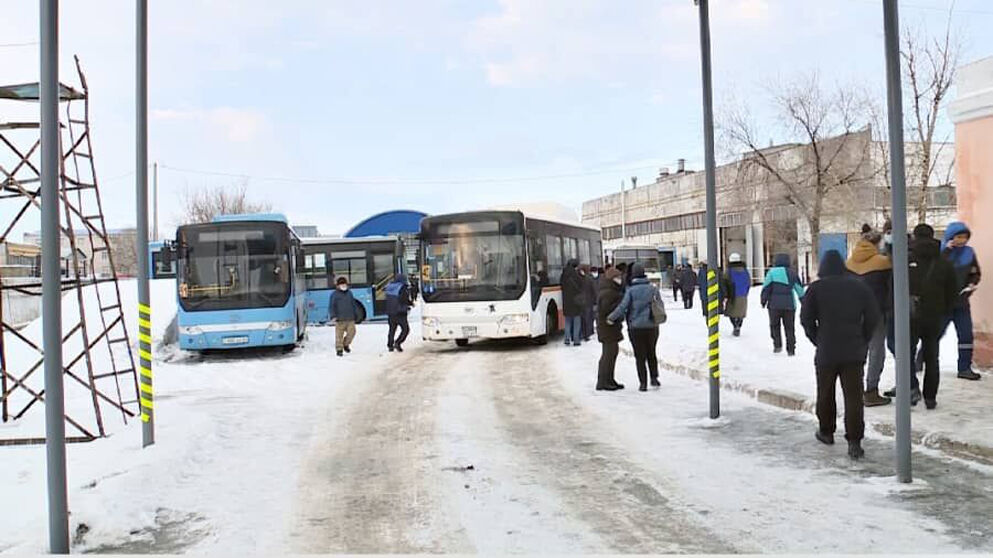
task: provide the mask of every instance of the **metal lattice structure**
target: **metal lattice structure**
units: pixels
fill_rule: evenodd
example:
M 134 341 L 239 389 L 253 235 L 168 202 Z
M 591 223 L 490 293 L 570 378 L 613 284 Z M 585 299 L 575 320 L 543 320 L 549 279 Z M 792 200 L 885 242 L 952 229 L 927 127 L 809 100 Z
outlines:
M 86 441 L 107 435 L 107 418 L 119 414 L 124 423 L 138 414 L 138 384 L 131 342 L 127 330 L 110 240 L 106 228 L 96 174 L 90 129 L 88 88 L 77 57 L 76 66 L 82 91 L 60 84 L 60 100 L 65 112 L 60 127 L 61 174 L 59 187 L 62 210 L 62 341 L 65 380 L 67 440 Z M 38 222 L 27 223 L 29 215 L 41 217 L 39 122 L 4 122 L 0 111 L 0 220 L 0 246 L 18 229 Z M 41 418 L 45 398 L 40 327 L 14 327 L 4 310 L 4 296 L 0 296 L 0 376 L 3 382 L 0 403 L 3 423 L 31 422 L 31 417 Z M 41 300 L 41 276 L 13 283 L 0 276 L 0 295 L 9 291 Z M 37 101 L 38 83 L 0 87 L 0 102 Z M 0 428 L 0 445 L 44 443 L 44 431 L 33 436 L 34 423 L 12 429 L 16 436 L 6 436 Z M 109 272 L 98 270 L 98 262 L 107 264 Z

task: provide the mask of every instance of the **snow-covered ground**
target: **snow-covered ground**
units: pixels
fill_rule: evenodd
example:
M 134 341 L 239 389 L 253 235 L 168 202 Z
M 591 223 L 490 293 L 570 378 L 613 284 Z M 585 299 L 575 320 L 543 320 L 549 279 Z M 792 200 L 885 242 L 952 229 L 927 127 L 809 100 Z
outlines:
M 906 487 L 892 479 L 892 441 L 876 434 L 867 441 L 868 460 L 852 465 L 841 444 L 828 448 L 813 441 L 814 420 L 807 414 L 778 410 L 738 393 L 725 393 L 721 420 L 708 420 L 706 385 L 665 371 L 661 390 L 637 393 L 632 359 L 622 353 L 617 376 L 630 387 L 615 393 L 593 392 L 599 346 L 565 347 L 556 342 L 542 348 L 519 342 L 475 343 L 463 351 L 451 345 L 420 342 L 418 320 L 412 319 L 412 336 L 403 354 L 386 352 L 383 324 L 361 324 L 352 354 L 340 359 L 333 354 L 333 328 L 311 328 L 305 345 L 293 353 L 243 352 L 200 358 L 155 347 L 157 444 L 142 451 L 138 423 L 117 427 L 109 438 L 68 447 L 69 493 L 74 551 L 141 553 L 148 552 L 478 552 L 583 553 L 624 552 L 958 552 L 993 548 L 993 470 L 925 450 L 915 452 L 916 483 Z M 45 551 L 46 528 L 44 448 L 0 448 L 0 487 L 5 505 L 0 508 L 0 552 L 29 553 Z M 659 347 L 664 359 L 685 358 L 688 366 L 703 340 L 694 335 L 700 311 L 673 311 Z M 753 312 L 742 338 L 725 341 L 725 376 L 735 374 L 734 342 L 748 345 L 750 354 L 766 353 L 765 319 Z M 799 392 L 802 376 L 811 375 L 809 350 L 803 341 L 799 356 L 779 371 Z M 169 286 L 156 285 L 152 305 L 159 339 L 173 303 Z

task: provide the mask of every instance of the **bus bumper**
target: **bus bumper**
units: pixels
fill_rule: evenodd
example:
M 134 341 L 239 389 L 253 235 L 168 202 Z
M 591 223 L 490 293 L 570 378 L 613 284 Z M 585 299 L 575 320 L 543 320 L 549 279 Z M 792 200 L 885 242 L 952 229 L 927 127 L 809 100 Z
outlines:
M 258 329 L 234 331 L 198 331 L 197 326 L 182 328 L 179 334 L 179 345 L 182 350 L 233 349 L 251 347 L 280 346 L 290 345 L 296 342 L 295 332 L 293 327 L 278 329 Z
M 498 320 L 482 322 L 475 321 L 455 322 L 441 322 L 437 318 L 426 317 L 422 318 L 422 338 L 431 341 L 448 341 L 458 339 L 467 339 L 486 338 L 493 339 L 531 337 L 533 333 L 528 319 L 523 315 L 518 317 L 508 316 Z

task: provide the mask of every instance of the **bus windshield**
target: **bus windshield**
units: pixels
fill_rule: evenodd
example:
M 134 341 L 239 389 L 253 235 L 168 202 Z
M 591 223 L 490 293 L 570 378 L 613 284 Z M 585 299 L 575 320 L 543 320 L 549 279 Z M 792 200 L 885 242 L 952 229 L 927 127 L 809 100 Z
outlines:
M 179 299 L 184 310 L 191 311 L 281 307 L 288 301 L 291 288 L 286 227 L 280 223 L 258 222 L 238 222 L 217 224 L 195 225 L 181 228 L 178 234 L 178 247 Z
M 644 268 L 647 273 L 656 273 L 661 271 L 660 261 L 658 251 L 651 249 L 632 249 L 616 249 L 613 254 L 615 264 L 623 262 L 629 265 L 636 263 L 640 263 Z
M 524 293 L 526 277 L 523 224 L 520 220 L 496 215 L 484 216 L 462 222 L 433 222 L 425 224 L 422 232 L 423 262 L 421 291 L 426 302 L 447 302 L 501 300 L 516 300 Z

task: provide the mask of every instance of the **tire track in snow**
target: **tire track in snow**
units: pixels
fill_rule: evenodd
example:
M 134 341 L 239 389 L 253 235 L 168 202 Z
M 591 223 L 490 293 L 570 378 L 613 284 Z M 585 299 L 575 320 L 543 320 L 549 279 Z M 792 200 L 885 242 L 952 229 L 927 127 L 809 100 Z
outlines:
M 458 518 L 447 512 L 437 487 L 442 486 L 435 442 L 438 388 L 447 371 L 442 359 L 417 346 L 402 355 L 392 354 L 382 360 L 383 364 L 367 372 L 374 377 L 368 390 L 352 399 L 351 407 L 337 417 L 332 410 L 324 420 L 327 427 L 314 446 L 313 454 L 307 461 L 301 484 L 301 508 L 291 541 L 297 552 L 338 553 L 463 553 L 473 551 L 466 539 Z
M 561 349 L 550 347 L 544 349 L 504 353 L 500 359 L 489 359 L 487 376 L 492 385 L 497 413 L 523 462 L 521 468 L 540 476 L 542 485 L 557 494 L 570 516 L 581 521 L 616 552 L 653 554 L 658 553 L 735 553 L 733 546 L 723 541 L 692 512 L 665 494 L 672 492 L 658 473 L 647 470 L 630 461 L 625 451 L 610 442 L 611 433 L 565 394 L 553 375 L 546 372 L 554 363 L 547 352 Z

